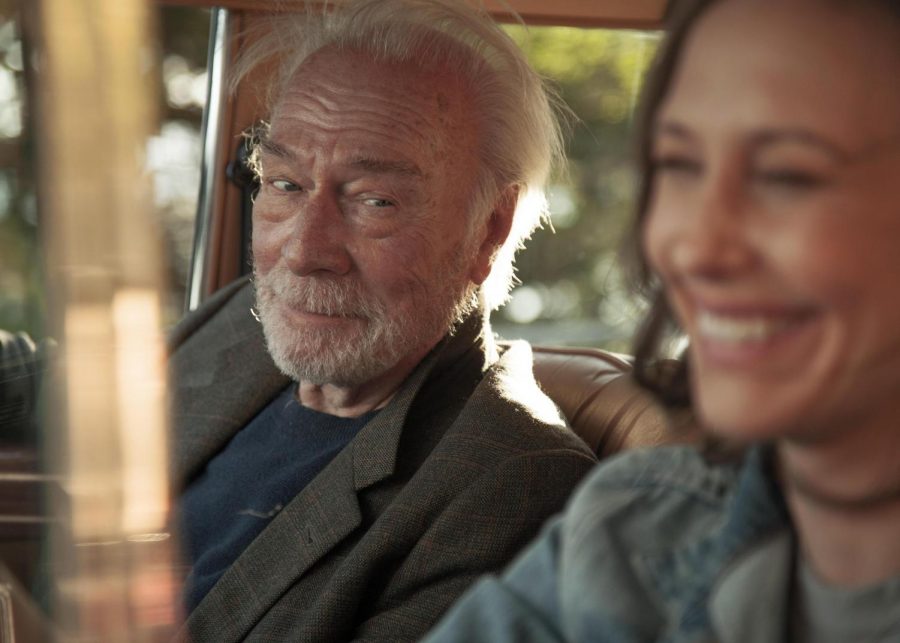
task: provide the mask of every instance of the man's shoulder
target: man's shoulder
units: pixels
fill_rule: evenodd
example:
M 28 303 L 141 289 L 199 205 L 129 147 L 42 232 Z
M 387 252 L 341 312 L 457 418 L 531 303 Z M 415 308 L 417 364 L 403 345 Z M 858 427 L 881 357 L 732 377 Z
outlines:
M 215 381 L 222 383 L 222 378 L 234 380 L 237 387 L 246 387 L 257 376 L 259 385 L 264 381 L 274 385 L 283 386 L 266 348 L 262 327 L 251 310 L 255 300 L 254 288 L 245 277 L 222 288 L 195 310 L 189 313 L 177 324 L 168 337 L 169 369 L 173 384 L 176 389 L 183 387 L 190 389 L 209 386 Z
M 254 299 L 254 290 L 249 277 L 242 277 L 230 283 L 217 291 L 207 299 L 196 309 L 187 313 L 170 331 L 167 338 L 167 342 L 170 353 L 175 351 L 201 328 L 213 320 L 218 318 L 239 315 L 251 319 L 249 311 Z
M 438 479 L 445 495 L 477 493 L 481 507 L 493 506 L 493 502 L 520 507 L 524 514 L 540 514 L 545 517 L 560 510 L 576 485 L 596 463 L 596 457 L 587 445 L 568 426 L 552 400 L 541 391 L 533 376 L 530 346 L 522 341 L 506 348 L 498 359 L 482 372 L 476 385 L 459 404 L 447 405 L 453 416 L 447 429 L 441 430 L 418 475 L 423 479 Z M 443 395 L 452 395 L 450 386 L 442 386 Z M 421 437 L 428 433 L 420 430 L 415 434 Z
M 510 342 L 498 360 L 488 368 L 481 382 L 472 395 L 461 417 L 463 421 L 475 426 L 480 434 L 478 438 L 495 443 L 498 447 L 509 449 L 511 455 L 531 454 L 550 450 L 570 452 L 574 457 L 596 459 L 585 442 L 574 433 L 555 404 L 541 389 L 534 378 L 531 347 L 525 342 Z

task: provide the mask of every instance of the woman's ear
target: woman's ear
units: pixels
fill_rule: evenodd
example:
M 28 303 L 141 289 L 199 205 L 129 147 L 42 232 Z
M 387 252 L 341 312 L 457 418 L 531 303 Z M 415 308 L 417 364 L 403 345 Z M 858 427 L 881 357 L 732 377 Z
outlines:
M 487 278 L 490 273 L 493 262 L 497 254 L 509 235 L 518 199 L 519 185 L 509 185 L 499 195 L 481 233 L 481 241 L 473 264 L 469 274 L 470 280 L 477 285 L 481 285 Z

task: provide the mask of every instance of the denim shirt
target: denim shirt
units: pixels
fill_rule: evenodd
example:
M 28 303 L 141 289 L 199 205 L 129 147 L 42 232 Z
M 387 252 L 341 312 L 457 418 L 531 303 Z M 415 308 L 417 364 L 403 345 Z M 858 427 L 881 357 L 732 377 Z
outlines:
M 425 640 L 431 643 L 450 641 L 505 643 L 577 641 L 623 643 L 658 641 L 677 643 L 711 642 L 774 643 L 785 640 L 792 569 L 793 538 L 783 499 L 772 479 L 766 449 L 750 450 L 740 463 L 710 465 L 696 450 L 685 446 L 629 452 L 599 466 L 575 495 L 563 516 L 556 519 L 501 577 L 481 580 L 447 615 Z

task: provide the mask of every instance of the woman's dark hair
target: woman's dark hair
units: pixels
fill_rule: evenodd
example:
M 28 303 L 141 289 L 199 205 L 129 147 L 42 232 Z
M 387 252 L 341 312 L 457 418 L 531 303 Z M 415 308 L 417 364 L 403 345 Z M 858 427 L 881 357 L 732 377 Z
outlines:
M 661 361 L 662 345 L 676 327 L 662 287 L 649 268 L 641 247 L 641 234 L 651 195 L 653 180 L 652 145 L 656 113 L 667 94 L 688 35 L 702 14 L 718 0 L 676 0 L 670 7 L 666 17 L 667 33 L 645 82 L 638 119 L 636 152 L 639 174 L 638 195 L 635 215 L 626 243 L 624 261 L 635 289 L 650 302 L 650 310 L 639 327 L 634 342 L 634 375 L 637 382 L 652 392 L 667 407 L 686 407 L 690 404 L 687 360 L 685 355 L 677 362 Z
M 634 340 L 634 376 L 637 382 L 651 392 L 668 408 L 685 409 L 690 406 L 687 355 L 682 355 L 678 361 L 663 359 L 663 344 L 677 332 L 677 325 L 669 307 L 662 286 L 649 268 L 641 246 L 641 235 L 652 191 L 653 180 L 652 143 L 657 111 L 667 95 L 687 39 L 703 14 L 720 0 L 674 0 L 666 16 L 667 33 L 649 73 L 644 87 L 637 124 L 637 143 L 636 154 L 639 174 L 638 195 L 635 216 L 625 244 L 623 260 L 635 290 L 650 302 L 650 310 L 639 327 Z M 885 9 L 900 22 L 900 0 L 865 0 L 871 5 Z M 859 0 L 822 0 L 850 8 L 857 8 L 862 4 Z

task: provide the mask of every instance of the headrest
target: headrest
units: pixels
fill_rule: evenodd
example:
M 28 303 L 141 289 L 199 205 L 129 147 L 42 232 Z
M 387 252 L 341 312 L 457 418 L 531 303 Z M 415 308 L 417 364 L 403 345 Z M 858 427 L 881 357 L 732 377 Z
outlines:
M 637 385 L 631 376 L 631 357 L 598 349 L 533 346 L 535 376 L 542 389 L 556 402 L 574 430 L 592 448 L 599 458 L 607 457 L 622 450 L 688 440 L 688 436 L 681 436 L 670 431 L 665 413 L 648 392 Z

